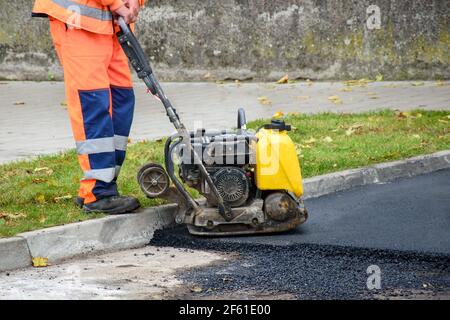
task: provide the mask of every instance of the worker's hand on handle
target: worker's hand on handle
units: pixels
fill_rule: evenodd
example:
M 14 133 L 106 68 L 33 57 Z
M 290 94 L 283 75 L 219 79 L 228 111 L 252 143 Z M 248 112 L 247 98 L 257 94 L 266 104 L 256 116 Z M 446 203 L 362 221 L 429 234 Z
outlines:
M 141 8 L 140 1 L 138 0 L 123 0 L 123 1 L 125 5 L 131 12 L 133 17 L 131 22 L 136 22 L 137 19 Z
M 122 17 L 127 24 L 131 23 L 133 18 L 132 15 L 131 10 L 129 9 L 124 5 L 122 5 L 122 6 L 118 8 L 113 12 L 114 16 L 114 23 L 117 24 L 118 24 L 118 18 L 121 17 Z
M 120 7 L 114 11 L 116 18 L 120 16 L 124 19 L 127 24 L 134 23 L 137 19 L 139 14 L 140 8 L 140 1 L 138 0 L 122 0 L 124 4 Z M 117 19 L 115 19 L 115 23 L 117 24 Z

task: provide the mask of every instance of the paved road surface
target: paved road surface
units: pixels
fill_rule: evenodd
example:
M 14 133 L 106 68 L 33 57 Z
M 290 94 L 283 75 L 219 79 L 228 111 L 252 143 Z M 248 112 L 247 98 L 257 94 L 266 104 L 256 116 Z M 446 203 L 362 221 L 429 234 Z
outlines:
M 231 84 L 219 85 L 212 83 L 168 83 L 163 85 L 177 108 L 184 122 L 191 128 L 203 126 L 210 128 L 230 128 L 236 125 L 236 110 L 241 106 L 246 108 L 249 120 L 271 117 L 276 111 L 312 113 L 328 111 L 343 112 L 356 112 L 382 108 L 407 109 L 417 108 L 430 109 L 450 109 L 450 85 L 437 86 L 435 82 L 427 82 L 422 86 L 414 86 L 408 82 L 392 83 L 372 83 L 366 88 L 354 88 L 353 92 L 342 92 L 343 83 L 316 83 L 309 87 L 305 82 L 292 85 L 283 85 L 247 83 L 241 85 Z M 26 157 L 58 151 L 74 147 L 67 112 L 60 104 L 65 101 L 63 83 L 40 82 L 0 82 L 0 163 Z M 173 130 L 159 103 L 147 94 L 143 84 L 136 83 L 137 107 L 132 137 L 133 140 L 151 139 L 169 135 Z M 332 95 L 339 95 L 343 101 L 343 105 L 336 105 L 327 99 Z M 265 96 L 272 101 L 272 105 L 264 106 L 259 103 L 257 97 Z
M 0 299 L 23 298 L 58 299 L 129 299 L 192 298 L 237 299 L 352 299 L 356 298 L 397 299 L 450 299 L 450 180 L 450 169 L 414 178 L 400 180 L 390 184 L 369 186 L 306 201 L 311 213 L 311 220 L 294 233 L 267 237 L 244 237 L 228 239 L 202 239 L 188 235 L 185 228 L 159 231 L 150 247 L 93 257 L 43 269 L 31 269 L 0 274 Z M 380 270 L 381 289 L 369 290 L 367 286 L 368 270 Z

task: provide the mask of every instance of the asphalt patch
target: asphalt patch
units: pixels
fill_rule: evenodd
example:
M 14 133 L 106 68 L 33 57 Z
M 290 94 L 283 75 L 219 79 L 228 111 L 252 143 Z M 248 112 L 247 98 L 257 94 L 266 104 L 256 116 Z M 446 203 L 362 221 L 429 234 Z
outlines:
M 151 244 L 158 245 L 238 253 L 238 258 L 222 264 L 192 270 L 179 274 L 182 279 L 203 288 L 197 297 L 209 296 L 230 298 L 247 296 L 253 298 L 260 296 L 288 296 L 298 299 L 332 299 L 431 298 L 450 299 L 450 183 L 450 169 L 396 181 L 389 184 L 366 186 L 306 201 L 306 205 L 310 212 L 310 220 L 293 232 L 268 236 L 233 237 L 223 238 L 200 238 L 189 235 L 184 226 L 157 232 Z M 370 275 L 367 270 L 380 270 L 381 288 L 370 290 L 367 285 Z
M 157 246 L 166 246 L 215 251 L 238 254 L 238 258 L 221 264 L 184 271 L 178 275 L 185 282 L 202 288 L 201 292 L 193 294 L 193 298 L 238 298 L 247 297 L 251 299 L 263 295 L 267 298 L 283 295 L 298 299 L 365 299 L 398 298 L 404 299 L 419 298 L 450 298 L 450 255 L 442 254 L 425 254 L 418 252 L 412 252 L 311 244 L 278 245 L 212 241 L 212 239 L 192 237 L 183 226 L 156 232 L 151 244 Z M 368 290 L 367 283 L 369 275 L 367 271 L 370 266 L 377 266 L 381 271 L 381 289 Z
M 244 242 L 253 244 L 276 245 L 312 244 L 345 246 L 403 251 L 411 251 L 427 253 L 450 254 L 450 170 L 443 170 L 429 174 L 398 180 L 391 183 L 370 185 L 328 195 L 318 198 L 305 200 L 305 205 L 309 212 L 309 220 L 294 231 L 280 235 L 237 237 L 227 237 L 210 240 L 218 242 Z

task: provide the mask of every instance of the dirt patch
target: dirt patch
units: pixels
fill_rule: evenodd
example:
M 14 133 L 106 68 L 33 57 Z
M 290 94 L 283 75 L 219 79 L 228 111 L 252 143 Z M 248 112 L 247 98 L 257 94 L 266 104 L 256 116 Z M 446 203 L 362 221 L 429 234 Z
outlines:
M 173 296 L 174 291 L 187 286 L 175 275 L 194 267 L 206 266 L 211 263 L 223 261 L 228 257 L 212 252 L 205 252 L 197 250 L 185 249 L 147 247 L 141 249 L 124 251 L 92 257 L 84 260 L 70 261 L 63 264 L 40 269 L 28 269 L 0 274 L 0 299 L 38 299 L 51 300 L 72 299 L 166 299 Z

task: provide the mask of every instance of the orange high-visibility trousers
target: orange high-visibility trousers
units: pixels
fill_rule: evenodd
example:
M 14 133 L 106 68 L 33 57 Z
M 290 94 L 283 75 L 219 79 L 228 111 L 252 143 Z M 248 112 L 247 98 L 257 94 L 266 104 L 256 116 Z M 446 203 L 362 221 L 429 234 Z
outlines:
M 109 196 L 118 195 L 116 181 L 124 160 L 134 111 L 135 100 L 128 61 L 115 35 L 107 35 L 94 33 L 81 29 L 75 29 L 58 20 L 50 18 L 50 30 L 57 53 L 64 70 L 65 83 L 67 102 L 73 133 L 76 143 L 79 163 L 84 173 L 84 177 L 81 183 L 79 195 L 87 204 Z

